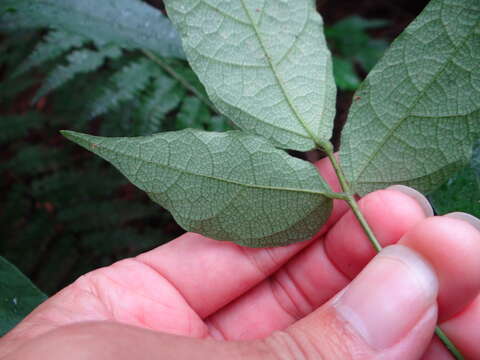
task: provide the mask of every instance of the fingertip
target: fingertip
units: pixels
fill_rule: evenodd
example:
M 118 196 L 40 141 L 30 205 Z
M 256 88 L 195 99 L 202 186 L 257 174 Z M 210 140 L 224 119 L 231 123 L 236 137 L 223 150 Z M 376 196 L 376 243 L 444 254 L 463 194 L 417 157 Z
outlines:
M 427 198 L 421 193 L 415 189 L 404 185 L 394 185 L 387 188 L 389 190 L 397 191 L 412 198 L 420 206 L 424 212 L 426 217 L 430 217 L 434 215 L 434 212 L 432 206 Z
M 462 212 L 454 212 L 444 215 L 447 217 L 457 219 L 465 222 L 469 224 L 475 228 L 479 233 L 480 231 L 480 219 L 470 214 Z
M 438 274 L 440 285 L 438 300 L 439 306 L 439 319 L 443 321 L 450 318 L 459 312 L 475 298 L 480 290 L 480 242 L 480 233 L 471 224 L 457 218 L 444 216 L 428 218 L 416 226 L 401 239 L 399 243 L 408 246 L 423 255 L 433 266 Z

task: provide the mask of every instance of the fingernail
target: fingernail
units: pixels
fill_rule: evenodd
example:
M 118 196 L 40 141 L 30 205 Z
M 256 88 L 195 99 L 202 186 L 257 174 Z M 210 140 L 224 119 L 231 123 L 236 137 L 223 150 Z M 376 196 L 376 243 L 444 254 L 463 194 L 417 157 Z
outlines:
M 427 217 L 430 217 L 434 215 L 434 212 L 432 207 L 430 203 L 426 197 L 423 194 L 416 190 L 410 187 L 403 185 L 394 185 L 387 188 L 401 192 L 409 196 L 415 200 L 417 201 L 424 211 Z
M 388 348 L 397 342 L 411 330 L 424 314 L 435 302 L 438 290 L 438 281 L 432 267 L 417 253 L 403 245 L 392 245 L 381 251 L 347 288 L 334 305 L 340 315 L 373 349 L 380 350 Z
M 462 220 L 470 224 L 474 227 L 479 231 L 480 231 L 480 219 L 474 216 L 467 213 L 461 212 L 454 212 L 444 215 L 447 217 L 449 217 L 457 219 Z

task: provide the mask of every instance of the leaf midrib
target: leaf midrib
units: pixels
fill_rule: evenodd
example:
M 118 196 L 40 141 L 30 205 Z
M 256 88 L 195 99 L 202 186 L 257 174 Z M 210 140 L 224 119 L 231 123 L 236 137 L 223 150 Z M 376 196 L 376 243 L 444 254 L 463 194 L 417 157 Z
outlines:
M 253 20 L 252 16 L 244 2 L 244 0 L 239 0 L 248 18 L 265 55 L 268 63 L 283 94 L 286 100 L 288 105 L 297 119 L 300 124 L 305 130 L 313 142 L 319 147 L 322 143 L 322 142 L 310 129 L 307 124 L 301 116 L 298 111 L 294 105 L 291 101 L 285 88 L 283 84 L 283 80 L 278 73 L 276 67 L 268 53 L 264 44 L 258 28 Z M 309 17 L 307 17 L 306 21 L 309 21 Z
M 100 143 L 95 144 L 90 142 L 90 148 L 93 145 L 101 148 L 105 150 L 110 151 L 118 155 L 125 156 L 132 159 L 163 168 L 165 168 L 179 172 L 187 175 L 200 177 L 205 178 L 212 180 L 245 187 L 263 190 L 285 191 L 310 194 L 315 195 L 326 196 L 331 193 L 327 191 L 319 191 L 295 188 L 282 187 L 278 187 L 262 185 L 242 183 L 237 181 L 231 180 L 203 174 L 199 174 L 191 172 L 172 166 L 170 166 L 141 158 L 133 155 L 121 152 L 116 151 Z M 92 149 L 89 149 L 94 152 L 96 152 Z

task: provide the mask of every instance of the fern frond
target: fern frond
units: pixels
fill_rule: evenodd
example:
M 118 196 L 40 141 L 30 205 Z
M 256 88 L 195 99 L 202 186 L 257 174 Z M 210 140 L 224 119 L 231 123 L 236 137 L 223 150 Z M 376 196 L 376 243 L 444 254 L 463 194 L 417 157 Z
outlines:
M 192 128 L 203 129 L 206 124 L 208 124 L 211 117 L 207 106 L 203 103 L 196 97 L 188 96 L 183 102 L 179 112 L 176 119 L 176 124 L 177 130 L 188 128 Z
M 185 55 L 182 49 L 180 38 L 170 21 L 164 16 L 160 10 L 154 8 L 143 1 L 134 0 L 2 0 L 0 5 L 0 30 L 9 31 L 15 31 L 19 29 L 30 29 L 48 27 L 81 35 L 91 40 L 114 44 L 126 48 L 146 49 L 152 51 L 161 56 L 184 59 Z M 14 11 L 1 12 L 6 9 L 13 9 Z
M 77 35 L 62 31 L 50 31 L 45 37 L 43 41 L 38 44 L 33 51 L 17 68 L 10 77 L 16 77 L 50 60 L 52 60 L 60 56 L 66 52 L 82 45 L 88 40 L 82 36 Z
M 31 53 L 33 47 L 38 43 L 39 37 L 38 32 L 34 31 L 17 31 L 13 36 L 3 36 L 0 40 L 0 64 L 6 66 L 6 72 L 9 73 Z
M 153 64 L 148 60 L 142 59 L 134 62 L 129 65 L 124 67 L 112 76 L 110 80 L 110 86 L 103 90 L 103 94 L 91 104 L 88 109 L 88 117 L 91 118 L 98 116 L 118 107 L 121 102 L 133 99 L 140 91 L 146 87 L 151 76 Z
M 76 76 L 74 75 L 95 71 L 101 66 L 102 66 L 106 58 L 115 58 L 121 56 L 121 49 L 117 47 L 108 47 L 96 51 L 85 49 L 76 50 L 67 56 L 68 65 L 59 65 L 48 75 L 47 79 L 43 82 L 42 86 L 38 91 L 31 103 L 36 103 L 40 98 L 63 85 L 70 80 Z
M 163 121 L 167 113 L 177 108 L 186 95 L 185 88 L 177 81 L 167 76 L 163 73 L 159 72 L 158 77 L 154 79 L 145 93 L 141 97 L 135 113 L 133 128 L 133 135 L 138 136 L 146 135 L 161 131 Z
M 216 115 L 211 117 L 208 124 L 206 124 L 206 130 L 220 132 L 231 130 L 235 129 L 233 122 L 223 115 Z

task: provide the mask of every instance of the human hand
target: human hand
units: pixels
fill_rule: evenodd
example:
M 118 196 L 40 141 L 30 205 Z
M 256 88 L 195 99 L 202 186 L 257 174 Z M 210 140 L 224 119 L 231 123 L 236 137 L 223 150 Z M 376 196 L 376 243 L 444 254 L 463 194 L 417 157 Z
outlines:
M 474 218 L 434 217 L 425 199 L 398 187 L 373 193 L 360 200 L 361 208 L 381 243 L 388 247 L 372 260 L 375 254 L 362 230 L 344 203 L 336 200 L 331 218 L 314 239 L 286 247 L 266 249 L 249 249 L 188 233 L 165 245 L 132 259 L 128 259 L 85 275 L 40 306 L 18 326 L 0 340 L 0 359 L 9 360 L 50 359 L 116 359 L 319 359 L 451 359 L 450 355 L 432 335 L 437 320 L 447 334 L 469 359 L 480 359 L 480 234 Z M 339 190 L 329 162 L 321 161 L 317 167 L 335 191 Z

